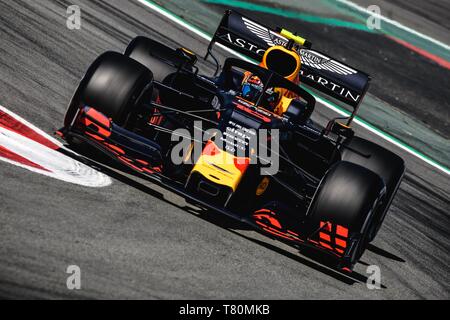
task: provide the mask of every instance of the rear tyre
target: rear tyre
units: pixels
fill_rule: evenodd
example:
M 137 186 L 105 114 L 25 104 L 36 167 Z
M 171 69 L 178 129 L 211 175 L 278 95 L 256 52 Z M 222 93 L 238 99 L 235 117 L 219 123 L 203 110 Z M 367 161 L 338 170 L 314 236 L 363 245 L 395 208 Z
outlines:
M 118 53 L 112 52 L 106 52 L 98 58 L 89 68 L 85 76 L 78 87 L 67 112 L 65 120 L 65 126 L 70 125 L 74 118 L 78 109 L 83 106 L 89 106 L 104 114 L 113 120 L 117 125 L 124 125 L 129 115 L 134 109 L 137 104 L 151 94 L 151 86 L 153 82 L 153 77 L 152 72 L 142 65 L 131 59 Z
M 379 209 L 375 214 L 374 220 L 369 233 L 369 242 L 373 241 L 378 233 L 400 185 L 405 172 L 405 164 L 402 158 L 397 155 L 374 143 L 358 137 L 354 137 L 347 145 L 342 154 L 342 160 L 354 163 L 364 167 L 378 174 L 384 180 L 386 187 L 386 196 L 384 202 L 381 204 Z
M 307 217 L 311 232 L 318 230 L 325 223 L 330 223 L 335 233 L 335 238 L 339 232 L 336 228 L 347 229 L 346 241 L 348 246 L 351 239 L 359 239 L 350 259 L 350 265 L 353 266 L 359 259 L 365 251 L 368 241 L 368 233 L 373 217 L 375 211 L 384 197 L 385 189 L 384 183 L 378 175 L 367 169 L 355 164 L 348 162 L 338 162 L 335 166 L 330 169 L 325 176 L 319 186 L 308 211 Z M 335 249 L 339 242 L 331 236 L 329 245 Z

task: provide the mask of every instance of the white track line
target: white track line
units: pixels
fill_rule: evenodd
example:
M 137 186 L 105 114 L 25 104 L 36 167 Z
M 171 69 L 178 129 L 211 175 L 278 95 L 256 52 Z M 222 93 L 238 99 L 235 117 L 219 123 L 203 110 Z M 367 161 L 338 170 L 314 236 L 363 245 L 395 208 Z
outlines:
M 366 14 L 371 15 L 399 28 L 412 34 L 419 37 L 429 41 L 447 50 L 450 50 L 450 46 L 427 35 L 421 33 L 411 28 L 404 25 L 399 22 L 386 17 L 380 14 L 375 14 L 367 9 L 351 1 L 345 0 L 337 0 L 337 2 L 344 4 Z
M 6 108 L 0 105 L 0 111 L 1 111 L 16 119 L 17 121 L 22 123 L 34 131 L 54 144 L 59 147 L 63 147 L 63 144 L 42 130 L 32 124 L 20 116 Z
M 398 141 L 394 138 L 378 129 L 371 126 L 356 118 L 353 122 L 363 127 L 367 130 L 373 133 L 403 150 L 422 160 L 423 161 L 446 174 L 450 175 L 450 170 L 430 159 L 426 156 L 415 150 L 411 147 Z M 191 25 L 172 13 L 147 0 L 135 0 L 138 2 L 165 17 L 171 21 L 179 25 L 206 40 L 211 41 L 212 36 L 201 30 Z M 343 116 L 348 116 L 348 114 L 327 101 L 316 95 L 314 95 L 317 101 L 330 109 Z M 228 52 L 246 61 L 254 63 L 254 61 L 243 55 L 229 48 L 219 44 L 219 46 Z
M 7 149 L 24 158 L 48 170 L 43 170 L 6 158 L 0 156 L 0 160 L 34 172 L 66 182 L 88 187 L 104 187 L 109 185 L 113 182 L 109 177 L 88 166 L 65 155 L 11 130 L 0 126 L 0 145 Z M 62 144 L 52 137 L 19 116 L 0 105 L 0 110 L 7 114 L 61 148 Z

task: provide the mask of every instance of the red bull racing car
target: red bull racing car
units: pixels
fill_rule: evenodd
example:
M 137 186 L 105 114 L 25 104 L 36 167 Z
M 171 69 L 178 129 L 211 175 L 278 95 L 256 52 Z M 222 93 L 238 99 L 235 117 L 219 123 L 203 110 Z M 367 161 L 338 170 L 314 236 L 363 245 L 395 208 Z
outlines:
M 63 128 L 57 132 L 72 145 L 86 144 L 142 175 L 185 197 L 189 202 L 239 220 L 272 237 L 297 247 L 308 246 L 329 254 L 341 269 L 351 270 L 379 230 L 402 179 L 405 169 L 403 159 L 374 143 L 355 136 L 351 123 L 371 81 L 368 75 L 311 48 L 310 42 L 284 29 L 271 29 L 236 12 L 227 10 L 208 49 L 205 59 L 211 57 L 217 64 L 216 74 L 208 76 L 200 74 L 195 53 L 185 48 L 174 49 L 147 37 L 136 37 L 123 53 L 105 52 L 90 66 L 75 93 L 66 114 Z M 353 110 L 351 117 L 331 119 L 324 128 L 310 120 L 317 101 L 299 83 L 310 86 L 351 106 Z M 228 57 L 221 68 L 212 51 L 216 42 L 236 50 L 258 63 L 252 63 Z

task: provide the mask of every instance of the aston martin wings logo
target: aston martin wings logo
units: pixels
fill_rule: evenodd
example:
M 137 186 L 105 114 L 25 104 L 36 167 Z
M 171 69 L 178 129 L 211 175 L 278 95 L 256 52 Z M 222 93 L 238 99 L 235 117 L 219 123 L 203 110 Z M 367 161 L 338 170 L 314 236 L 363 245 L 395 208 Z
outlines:
M 247 29 L 264 41 L 270 47 L 277 45 L 284 45 L 289 41 L 286 38 L 269 29 L 250 20 L 244 17 L 242 18 Z
M 320 70 L 324 70 L 342 75 L 351 75 L 359 72 L 347 66 L 332 59 L 313 50 L 301 49 L 300 51 L 301 59 L 303 64 L 312 68 Z M 288 39 L 273 31 L 255 22 L 243 17 L 244 23 L 248 30 L 250 31 L 266 43 L 270 47 L 277 45 L 281 45 L 285 46 L 288 41 Z
M 349 75 L 356 74 L 358 71 L 355 70 L 334 60 L 315 51 L 311 50 L 302 49 L 300 52 L 302 63 L 312 68 L 321 70 L 325 70 L 342 75 Z

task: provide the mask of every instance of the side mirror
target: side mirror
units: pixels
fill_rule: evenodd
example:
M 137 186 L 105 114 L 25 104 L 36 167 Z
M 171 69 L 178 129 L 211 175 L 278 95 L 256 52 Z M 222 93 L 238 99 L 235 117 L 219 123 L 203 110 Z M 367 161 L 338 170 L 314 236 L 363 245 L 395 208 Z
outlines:
M 310 117 L 313 111 L 314 107 L 309 105 L 309 104 L 297 99 L 293 99 L 284 113 L 284 117 L 288 118 L 291 122 L 295 123 L 304 124 Z
M 195 65 L 197 62 L 198 58 L 195 53 L 185 48 L 180 48 L 176 49 L 177 54 L 178 54 L 191 65 Z
M 333 119 L 327 127 L 327 131 L 335 134 L 339 136 L 342 136 L 346 138 L 352 138 L 354 135 L 354 131 L 348 126 Z

